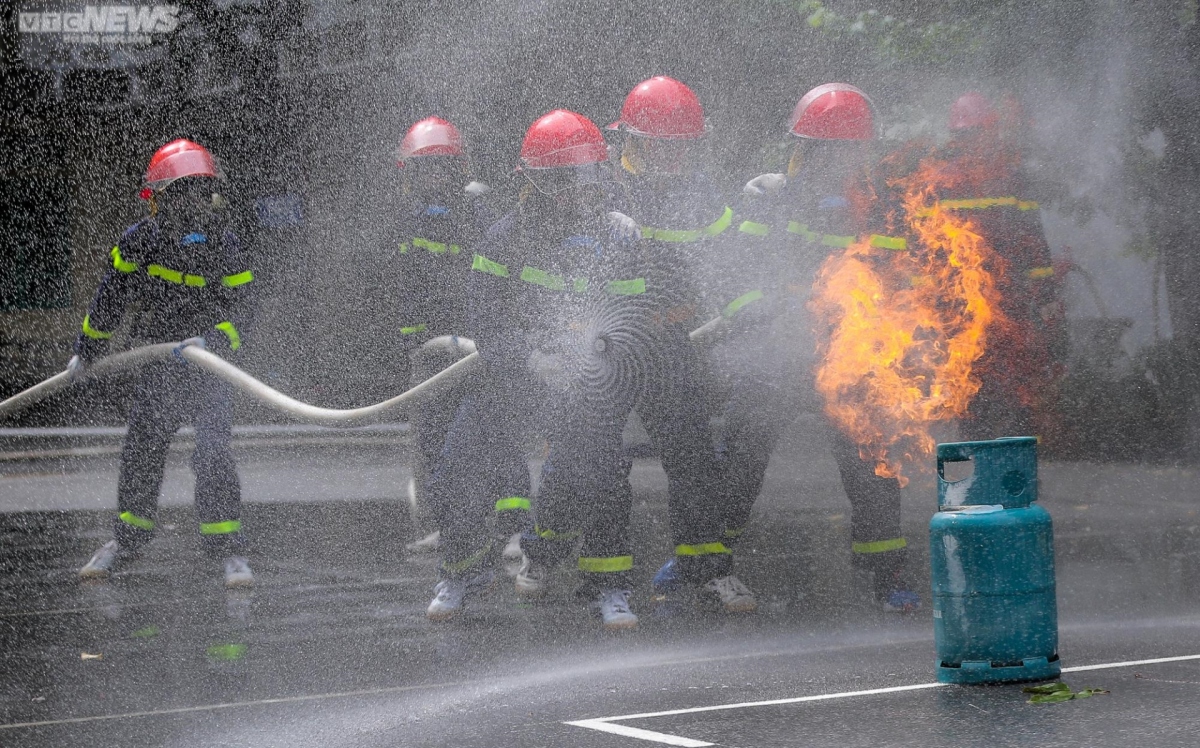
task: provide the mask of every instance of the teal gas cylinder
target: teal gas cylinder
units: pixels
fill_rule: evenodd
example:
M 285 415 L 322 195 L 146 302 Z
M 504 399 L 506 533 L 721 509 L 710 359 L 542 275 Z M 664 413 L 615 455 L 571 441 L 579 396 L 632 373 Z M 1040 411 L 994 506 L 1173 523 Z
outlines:
M 1048 512 L 1037 504 L 1036 438 L 1022 437 L 937 445 L 938 511 L 930 522 L 930 539 L 933 609 L 938 681 L 959 684 L 1049 679 L 1059 676 L 1060 664 L 1057 652 L 1057 620 L 1052 520 Z M 973 473 L 962 481 L 945 481 L 944 464 L 963 461 L 973 461 Z

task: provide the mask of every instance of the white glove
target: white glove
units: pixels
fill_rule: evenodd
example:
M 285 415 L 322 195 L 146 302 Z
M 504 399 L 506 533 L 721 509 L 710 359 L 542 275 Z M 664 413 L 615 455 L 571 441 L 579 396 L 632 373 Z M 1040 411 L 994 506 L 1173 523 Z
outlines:
M 194 346 L 203 349 L 207 349 L 207 343 L 204 337 L 200 336 L 184 339 L 173 351 L 174 355 L 182 359 L 182 353 L 183 349 L 189 346 Z
M 777 193 L 783 189 L 787 183 L 787 178 L 784 174 L 772 173 L 766 173 L 758 176 L 746 183 L 743 189 L 743 193 L 747 195 L 758 196 Z
M 69 376 L 70 382 L 76 382 L 82 377 L 86 369 L 86 365 L 79 355 L 73 355 L 69 361 L 66 370 Z
M 611 236 L 615 240 L 627 242 L 635 242 L 640 241 L 642 237 L 640 227 L 634 219 L 624 213 L 613 211 L 606 214 L 607 221 Z
M 472 196 L 478 197 L 486 195 L 492 192 L 492 188 L 486 184 L 478 181 L 471 181 L 464 187 L 464 192 Z

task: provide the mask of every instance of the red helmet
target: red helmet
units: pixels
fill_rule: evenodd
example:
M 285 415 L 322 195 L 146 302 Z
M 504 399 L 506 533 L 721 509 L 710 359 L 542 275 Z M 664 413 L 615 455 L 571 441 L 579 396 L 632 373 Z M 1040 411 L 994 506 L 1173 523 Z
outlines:
M 679 140 L 701 138 L 705 133 L 704 114 L 702 106 L 695 94 L 687 85 L 670 77 L 658 76 L 639 83 L 626 97 L 621 113 L 621 118 L 608 126 L 609 130 L 623 129 L 634 134 L 653 138 Z
M 595 124 L 582 114 L 560 109 L 544 114 L 530 126 L 526 134 L 521 148 L 520 157 L 525 168 L 540 169 L 575 166 L 607 161 L 607 147 L 602 134 Z
M 164 188 L 174 181 L 184 177 L 197 176 L 219 178 L 219 172 L 212 156 L 209 151 L 197 143 L 184 139 L 177 139 L 159 148 L 151 158 L 144 176 L 144 181 L 147 188 L 157 191 Z
M 999 114 L 990 100 L 978 92 L 970 91 L 959 97 L 951 106 L 949 118 L 949 130 L 954 131 L 977 127 L 989 128 L 998 124 Z
M 790 132 L 797 137 L 824 140 L 870 140 L 875 137 L 875 133 L 871 101 L 864 92 L 852 85 L 844 83 L 828 83 L 813 88 L 801 98 L 793 110 L 790 120 Z
M 400 143 L 399 161 L 402 165 L 405 160 L 413 157 L 438 155 L 463 156 L 462 138 L 456 127 L 451 123 L 437 117 L 429 117 L 413 124 Z

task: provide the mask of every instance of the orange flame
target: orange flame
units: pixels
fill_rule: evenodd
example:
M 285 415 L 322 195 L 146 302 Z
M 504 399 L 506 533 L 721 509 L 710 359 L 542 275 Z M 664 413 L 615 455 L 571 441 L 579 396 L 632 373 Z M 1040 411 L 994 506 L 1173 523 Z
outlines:
M 875 462 L 875 474 L 908 482 L 902 471 L 905 464 L 933 453 L 935 442 L 929 430 L 932 424 L 962 417 L 981 384 L 972 367 L 986 351 L 989 327 L 1003 320 L 995 281 L 989 269 L 1000 267 L 999 259 L 968 219 L 939 207 L 936 194 L 956 179 L 946 162 L 929 158 L 912 175 L 887 183 L 903 192 L 900 225 L 909 238 L 907 251 L 898 253 L 874 248 L 864 240 L 827 259 L 819 272 L 810 307 L 827 331 L 821 342 L 815 383 L 825 402 L 825 412 L 859 447 L 861 458 Z

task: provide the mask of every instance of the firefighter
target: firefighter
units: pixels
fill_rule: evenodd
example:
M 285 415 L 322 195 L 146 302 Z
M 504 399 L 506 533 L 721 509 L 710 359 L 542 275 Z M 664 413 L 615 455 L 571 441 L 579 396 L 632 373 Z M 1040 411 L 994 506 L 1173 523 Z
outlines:
M 488 186 L 469 179 L 469 164 L 460 132 L 450 121 L 430 116 L 412 125 L 399 144 L 400 202 L 395 211 L 396 225 L 393 232 L 398 272 L 390 275 L 388 282 L 397 284 L 397 298 L 388 298 L 389 307 L 399 311 L 398 330 L 403 349 L 410 355 L 411 386 L 426 380 L 466 354 L 464 347 L 457 344 L 457 336 L 465 334 L 467 321 L 466 286 L 473 249 L 493 219 Z M 422 494 L 461 398 L 448 395 L 421 407 L 415 415 L 416 445 L 411 496 L 418 523 L 428 525 L 429 502 Z M 520 563 L 519 534 L 527 526 L 529 498 L 527 489 L 517 495 L 497 496 L 495 506 L 499 522 L 512 540 L 505 549 L 512 562 Z M 408 547 L 413 551 L 436 547 L 438 537 L 436 528 L 425 527 L 433 532 Z M 422 344 L 442 336 L 451 336 L 447 345 L 426 346 Z M 384 315 L 385 319 L 393 319 L 394 311 Z
M 668 480 L 669 512 L 674 558 L 656 577 L 658 592 L 667 593 L 686 587 L 696 593 L 702 604 L 730 612 L 752 612 L 758 605 L 752 592 L 733 573 L 732 556 L 724 541 L 719 501 L 721 483 L 706 402 L 706 377 L 697 351 L 687 333 L 707 321 L 702 312 L 709 304 L 702 290 L 700 268 L 718 252 L 719 242 L 733 226 L 733 210 L 723 200 L 717 187 L 700 168 L 699 151 L 706 133 L 703 109 L 694 92 L 684 83 L 662 75 L 639 83 L 626 97 L 619 120 L 608 127 L 623 134 L 621 156 L 627 211 L 641 226 L 651 291 L 658 304 L 658 342 L 661 364 L 636 408 L 660 455 Z
M 1003 112 L 981 93 L 969 90 L 952 103 L 949 114 L 950 141 L 934 157 L 948 163 L 950 185 L 938 192 L 939 204 L 968 217 L 995 252 L 997 262 L 990 267 L 1005 320 L 990 327 L 987 351 L 976 367 L 983 385 L 970 406 L 970 414 L 960 425 L 961 435 L 969 439 L 990 439 L 1003 436 L 1029 434 L 1043 435 L 1055 429 L 1053 388 L 1061 372 L 1059 363 L 1065 346 L 1060 284 L 1041 224 L 1039 204 L 1030 193 L 1032 184 L 1024 168 L 1019 134 L 1020 107 L 1011 99 Z
M 489 532 L 486 517 L 493 494 L 528 496 L 527 461 L 520 445 L 521 428 L 532 422 L 548 422 L 550 452 L 536 511 L 537 532 L 529 534 L 529 554 L 516 581 L 517 590 L 527 595 L 542 590 L 542 569 L 563 559 L 568 544 L 582 538 L 580 568 L 588 578 L 591 596 L 606 628 L 632 628 L 638 619 L 630 610 L 627 573 L 632 564 L 627 532 L 630 497 L 620 450 L 620 432 L 633 397 L 626 387 L 580 401 L 572 379 L 562 380 L 564 344 L 581 325 L 570 324 L 579 303 L 597 293 L 632 293 L 644 286 L 644 280 L 609 275 L 619 263 L 634 257 L 610 237 L 615 233 L 637 236 L 631 218 L 604 214 L 607 149 L 600 131 L 585 116 L 559 109 L 538 118 L 528 130 L 521 149 L 519 177 L 524 183 L 518 208 L 495 224 L 473 254 L 468 290 L 470 302 L 468 328 L 487 366 L 481 384 L 463 397 L 431 481 L 431 497 L 454 498 L 435 502 L 442 535 L 442 576 L 426 614 L 434 621 L 456 616 L 466 598 L 491 583 L 494 535 Z
M 83 321 L 68 370 L 75 376 L 105 352 L 130 303 L 141 306 L 130 326 L 130 337 L 141 344 L 181 341 L 177 354 L 186 346 L 197 346 L 225 356 L 236 355 L 245 341 L 254 276 L 247 254 L 223 215 L 218 168 L 208 150 L 194 142 L 180 138 L 163 146 L 152 156 L 145 174 L 142 197 L 149 202 L 150 216 L 130 226 L 110 252 L 111 264 Z M 199 530 L 203 547 L 210 555 L 224 559 L 224 580 L 227 587 L 251 586 L 254 577 L 244 554 L 240 487 L 230 443 L 233 412 L 232 386 L 177 358 L 143 366 L 134 380 L 128 431 L 121 453 L 114 538 L 102 546 L 80 572 L 81 579 L 103 579 L 139 553 L 154 533 L 159 491 L 169 445 L 175 431 L 189 421 L 196 429 L 196 444 L 192 459 Z
M 726 480 L 723 499 L 725 533 L 734 549 L 750 518 L 751 506 L 761 491 L 769 459 L 784 430 L 798 413 L 822 409 L 812 377 L 816 352 L 815 326 L 806 308 L 816 274 L 828 255 L 865 237 L 882 251 L 904 248 L 904 238 L 869 234 L 864 206 L 853 204 L 854 186 L 866 169 L 876 131 L 871 102 L 862 91 L 846 83 L 830 83 L 813 88 L 800 99 L 790 118 L 792 145 L 787 174 L 764 174 L 747 183 L 737 231 L 741 246 L 722 273 L 727 282 L 723 315 L 729 319 L 734 331 L 714 353 L 715 367 L 727 375 L 730 385 L 723 426 L 718 442 Z M 831 423 L 825 430 L 851 506 L 851 539 L 854 564 L 872 573 L 874 598 L 887 611 L 915 609 L 920 598 L 908 588 L 904 575 L 907 551 L 900 525 L 900 485 L 897 480 L 875 476 L 873 464 L 860 458 L 858 447 Z

